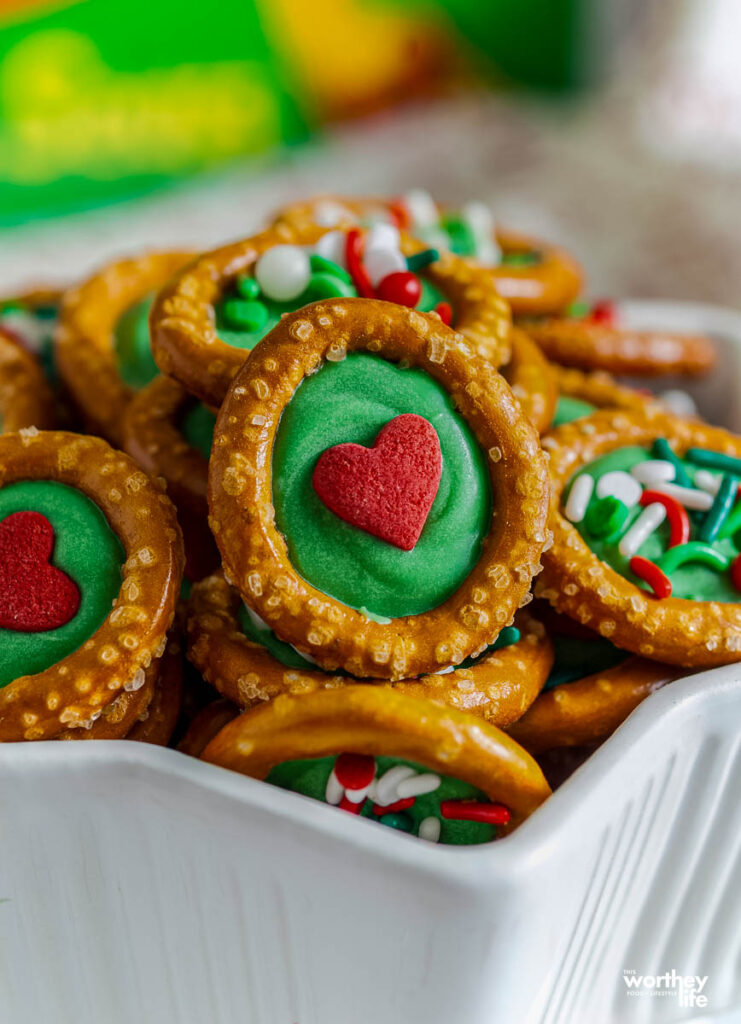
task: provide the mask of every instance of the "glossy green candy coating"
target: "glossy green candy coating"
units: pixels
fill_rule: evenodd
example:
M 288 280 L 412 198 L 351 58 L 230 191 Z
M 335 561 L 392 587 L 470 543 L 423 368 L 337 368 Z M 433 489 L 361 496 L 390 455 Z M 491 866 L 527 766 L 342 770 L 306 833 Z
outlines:
M 608 537 L 622 530 L 628 517 L 629 511 L 626 505 L 612 494 L 590 503 L 585 516 L 585 528 L 593 537 Z
M 352 277 L 345 269 L 335 262 L 317 253 L 310 255 L 310 268 L 313 273 L 327 274 L 348 284 L 352 284 Z
M 225 324 L 234 329 L 255 332 L 262 330 L 268 322 L 268 310 L 265 304 L 259 301 L 230 298 L 223 303 L 222 310 Z
M 309 283 L 301 298 L 302 305 L 328 298 L 340 296 L 347 297 L 353 297 L 357 294 L 352 284 L 344 279 L 333 275 L 328 272 L 316 272 L 311 275 Z
M 187 442 L 201 453 L 205 459 L 209 459 L 211 450 L 216 421 L 215 415 L 202 403 L 196 401 L 186 412 L 181 421 L 180 430 Z
M 151 352 L 148 318 L 153 299 L 151 296 L 125 310 L 114 327 L 114 344 L 117 354 L 120 375 L 126 384 L 134 390 L 139 390 L 147 385 L 158 375 L 159 371 Z
M 577 420 L 594 412 L 596 407 L 590 403 L 564 395 L 558 397 L 553 423 L 554 427 Z
M 241 275 L 236 282 L 236 290 L 240 297 L 247 300 L 256 300 L 260 294 L 260 286 L 254 277 L 247 275 Z

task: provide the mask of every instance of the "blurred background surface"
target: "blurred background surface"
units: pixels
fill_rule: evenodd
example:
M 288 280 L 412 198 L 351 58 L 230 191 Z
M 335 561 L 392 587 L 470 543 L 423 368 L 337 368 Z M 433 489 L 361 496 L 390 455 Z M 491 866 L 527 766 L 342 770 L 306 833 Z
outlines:
M 590 294 L 689 298 L 740 307 L 741 243 L 738 227 L 741 211 L 741 7 L 736 0 L 413 0 L 214 0 L 209 4 L 168 0 L 0 0 L 0 295 L 44 283 L 66 283 L 116 254 L 174 244 L 207 246 L 251 232 L 280 203 L 316 192 L 395 193 L 420 185 L 444 201 L 483 198 L 501 223 L 566 243 L 586 266 Z

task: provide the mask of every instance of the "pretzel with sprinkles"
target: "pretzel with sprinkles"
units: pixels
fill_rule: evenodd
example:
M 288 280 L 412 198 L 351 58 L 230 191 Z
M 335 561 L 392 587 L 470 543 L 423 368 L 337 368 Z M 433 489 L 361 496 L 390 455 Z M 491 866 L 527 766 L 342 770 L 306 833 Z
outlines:
M 125 693 L 135 693 L 148 683 L 147 670 L 162 654 L 174 613 L 182 572 L 182 541 L 172 504 L 150 479 L 127 457 L 97 438 L 32 429 L 0 437 L 0 510 L 16 509 L 0 520 L 0 672 L 4 676 L 0 690 L 0 741 L 51 739 L 70 729 L 89 729 L 102 719 L 113 733 L 131 727 L 127 712 L 143 710 L 138 702 L 123 700 L 114 712 L 106 711 Z M 111 590 L 97 593 L 98 624 L 74 643 L 62 640 L 66 630 L 88 629 L 90 604 L 83 585 L 56 561 L 60 544 L 79 569 L 92 574 L 93 586 L 100 587 L 104 572 Z M 96 547 L 96 562 L 80 569 L 74 546 L 81 542 L 81 516 L 87 516 L 92 537 L 105 535 L 111 554 Z M 21 671 L 27 653 L 42 643 L 46 667 L 29 675 Z M 18 661 L 20 674 L 12 668 Z
M 413 308 L 425 302 L 428 291 L 433 293 L 431 309 L 467 339 L 473 351 L 497 365 L 509 358 L 510 312 L 483 270 L 450 253 L 434 250 L 393 228 L 331 230 L 311 223 L 299 229 L 284 222 L 258 235 L 203 254 L 179 274 L 158 294 L 150 318 L 154 356 L 160 368 L 208 405 L 218 407 L 237 372 L 261 338 L 284 315 L 310 303 L 334 297 L 374 297 Z
M 55 337 L 55 356 L 60 375 L 85 421 L 93 431 L 119 447 L 123 441 L 123 415 L 136 389 L 157 373 L 150 354 L 146 316 L 150 298 L 192 255 L 184 252 L 152 252 L 107 265 L 81 284 L 63 293 Z
M 534 755 L 559 747 L 592 745 L 606 739 L 644 699 L 664 684 L 677 678 L 679 672 L 670 666 L 643 658 L 631 656 L 621 663 L 575 681 L 561 684 L 543 692 L 519 720 L 506 729 L 509 735 Z
M 698 375 L 708 372 L 716 364 L 717 354 L 712 340 L 706 335 L 673 331 L 639 330 L 620 326 L 615 307 L 610 303 L 601 303 L 585 316 L 562 316 L 540 319 L 523 319 L 520 324 L 541 348 L 547 358 L 558 364 L 587 371 L 604 371 L 617 375 L 658 376 L 669 374 Z
M 523 234 L 495 227 L 489 209 L 480 202 L 465 203 L 459 211 L 450 206 L 437 204 L 425 190 L 415 189 L 396 199 L 323 196 L 289 205 L 276 213 L 274 223 L 285 223 L 300 229 L 310 223 L 320 223 L 326 226 L 347 227 L 362 221 L 390 221 L 423 241 L 440 249 L 449 249 L 464 257 L 473 259 L 486 269 L 498 292 L 510 305 L 515 315 L 558 314 L 577 297 L 582 283 L 581 267 L 565 249 Z
M 208 510 L 206 495 L 208 471 L 208 454 L 215 417 L 211 411 L 196 401 L 177 381 L 159 375 L 131 399 L 124 414 L 123 431 L 124 448 L 149 475 L 164 478 L 169 496 L 177 508 L 179 522 L 184 535 L 187 576 L 193 580 L 201 579 L 218 566 L 218 553 L 207 524 Z
M 21 347 L 10 333 L 0 328 L 0 432 L 7 433 L 34 426 L 42 430 L 54 425 L 54 399 L 43 372 L 36 359 Z
M 551 362 L 550 367 L 555 380 L 558 394 L 553 426 L 559 426 L 574 419 L 590 414 L 598 409 L 607 408 L 635 410 L 643 410 L 647 405 L 656 403 L 657 399 L 638 390 L 620 384 L 609 374 L 603 371 L 586 372 L 572 367 L 563 367 Z
M 147 707 L 142 710 L 133 726 L 126 734 L 126 739 L 161 746 L 167 746 L 176 728 L 181 710 L 183 683 L 183 659 L 178 637 L 170 636 L 165 652 L 157 665 L 157 674 L 152 697 Z
M 248 709 L 284 693 L 297 694 L 356 683 L 351 677 L 323 672 L 291 648 L 286 649 L 247 608 L 240 613 L 241 602 L 236 591 L 228 585 L 220 573 L 198 582 L 191 592 L 187 622 L 189 658 L 206 680 L 223 695 L 242 708 Z M 553 662 L 552 645 L 541 623 L 523 610 L 515 617 L 515 625 L 504 630 L 494 647 L 474 662 L 445 673 L 428 675 L 416 680 L 404 680 L 391 684 L 395 690 L 422 697 L 475 714 L 500 727 L 516 721 L 539 695 Z M 272 645 L 272 651 L 258 640 L 261 636 Z M 249 615 L 246 631 L 239 619 Z
M 721 429 L 671 416 L 649 406 L 641 412 L 602 411 L 557 428 L 542 441 L 550 456 L 554 545 L 543 557 L 545 571 L 536 585 L 536 595 L 548 599 L 554 607 L 601 634 L 623 649 L 672 665 L 711 666 L 741 661 L 741 579 L 738 575 L 741 516 L 737 482 L 741 479 L 741 439 Z
M 280 638 L 316 660 L 327 672 L 340 668 L 355 676 L 398 680 L 441 671 L 483 651 L 511 621 L 519 605 L 524 604 L 546 540 L 548 473 L 536 433 L 524 416 L 504 379 L 472 353 L 470 343 L 435 317 L 376 300 L 334 299 L 314 304 L 284 318 L 241 369 L 220 410 L 209 469 L 210 524 L 220 550 L 226 574 L 248 604 Z M 446 403 L 452 402 L 462 427 L 471 431 L 483 461 L 481 471 L 496 500 L 473 567 L 451 595 L 430 610 L 383 619 L 357 610 L 311 585 L 291 564 L 286 539 L 275 524 L 272 459 L 279 423 L 308 376 L 314 385 L 331 365 L 351 372 L 358 359 L 370 357 L 369 364 L 388 374 L 422 372 L 423 386 L 440 389 Z M 376 536 L 404 551 L 413 549 L 423 529 L 440 480 L 441 454 L 435 429 L 420 415 L 394 419 L 395 457 L 419 461 L 413 502 L 390 506 L 382 513 Z M 343 491 L 317 485 L 318 462 L 314 470 L 314 491 L 330 510 L 343 500 Z M 363 532 L 375 528 L 361 522 L 381 492 L 367 492 L 355 521 Z M 384 536 L 385 529 L 410 530 L 414 514 L 416 535 Z M 401 439 L 409 429 L 415 433 L 408 450 Z M 351 459 L 340 445 L 335 463 Z M 340 508 L 338 515 L 352 523 L 351 511 Z M 351 453 L 356 462 L 362 451 L 356 444 Z M 363 491 L 362 474 L 354 486 Z
M 384 688 L 358 685 L 294 696 L 284 695 L 269 703 L 239 716 L 223 728 L 203 751 L 202 760 L 264 780 L 273 770 L 284 762 L 349 754 L 373 759 L 383 756 L 408 760 L 435 774 L 452 777 L 474 786 L 493 803 L 504 833 L 516 827 L 550 795 L 550 790 L 536 762 L 501 730 L 469 714 Z M 374 780 L 370 771 L 357 787 L 347 778 L 347 802 L 360 804 Z M 341 792 L 327 794 L 343 807 Z M 364 770 L 365 762 L 352 766 Z M 470 808 L 475 813 L 482 804 Z
M 512 389 L 526 415 L 537 429 L 541 433 L 550 427 L 555 413 L 558 396 L 558 390 L 552 368 L 536 344 L 520 328 L 513 328 L 511 336 L 511 359 L 499 369 Z

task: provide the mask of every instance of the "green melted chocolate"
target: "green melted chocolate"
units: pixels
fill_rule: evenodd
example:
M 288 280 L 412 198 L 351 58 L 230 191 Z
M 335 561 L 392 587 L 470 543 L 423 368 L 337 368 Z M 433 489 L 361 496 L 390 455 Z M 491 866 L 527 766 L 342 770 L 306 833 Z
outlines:
M 0 628 L 0 688 L 20 677 L 44 671 L 77 650 L 101 625 L 110 612 L 122 582 L 121 568 L 125 559 L 123 547 L 98 506 L 79 490 L 54 481 L 23 481 L 0 488 L 0 522 L 15 512 L 28 510 L 40 512 L 48 519 L 54 529 L 55 541 L 50 563 L 66 573 L 78 586 L 82 600 L 77 615 L 62 627 L 44 632 L 24 633 Z
M 672 597 L 698 601 L 738 602 L 740 597 L 731 580 L 730 571 L 723 572 L 709 566 L 693 562 L 681 566 L 671 573 Z M 594 553 L 616 571 L 639 587 L 645 589 L 646 584 L 629 570 L 630 560 L 619 553 L 619 538 L 597 538 L 588 532 L 585 518 L 575 526 Z M 611 452 L 589 464 L 578 475 L 590 474 L 596 481 L 605 473 L 616 470 L 630 471 L 633 466 L 652 457 L 645 448 L 630 446 Z M 637 554 L 656 563 L 668 549 L 670 529 L 666 519 L 642 545 Z M 712 544 L 716 550 L 733 559 L 739 554 L 738 536 L 717 540 Z M 630 510 L 627 521 L 621 532 L 622 537 L 643 511 L 641 505 Z M 690 513 L 691 531 L 690 540 L 697 540 L 697 528 L 694 523 L 698 513 Z M 690 479 L 694 479 L 696 468 L 691 463 L 681 460 Z M 564 504 L 568 495 L 568 490 L 564 496 Z
M 273 499 L 278 527 L 286 539 L 291 560 L 298 572 L 317 589 L 354 608 L 387 618 L 419 614 L 439 605 L 457 589 L 478 561 L 491 518 L 492 498 L 485 457 L 468 425 L 455 410 L 447 392 L 422 370 L 401 367 L 366 353 L 351 353 L 340 363 L 326 363 L 318 372 L 301 383 L 282 416 L 276 438 L 273 457 Z M 436 429 L 442 450 L 442 473 L 439 488 L 418 543 L 412 551 L 403 551 L 339 519 L 322 502 L 312 486 L 312 473 L 322 451 L 348 441 L 371 447 L 382 427 L 397 415 L 413 412 L 426 418 Z
M 585 401 L 564 395 L 560 395 L 558 399 L 552 427 L 555 427 L 572 422 L 588 415 L 595 411 L 596 407 Z
M 188 444 L 199 451 L 205 458 L 209 459 L 212 445 L 216 419 L 215 415 L 202 403 L 194 403 L 184 414 L 180 423 L 180 430 Z
M 441 776 L 441 784 L 434 792 L 416 797 L 413 805 L 398 814 L 380 815 L 373 814 L 373 802 L 369 799 L 365 800 L 360 815 L 417 836 L 421 821 L 431 816 L 441 819 L 440 843 L 452 845 L 473 845 L 488 842 L 496 837 L 496 827 L 485 823 L 442 819 L 440 815 L 440 803 L 446 800 L 472 800 L 488 802 L 487 797 L 474 786 L 459 780 Z M 274 767 L 265 780 L 281 788 L 324 802 L 326 789 L 336 758 L 330 757 L 289 761 Z M 427 773 L 428 769 L 411 762 L 389 757 L 375 757 L 377 779 L 395 765 L 407 765 L 419 773 Z
M 119 370 L 121 377 L 128 386 L 135 390 L 143 388 L 157 376 L 159 371 L 152 355 L 148 319 L 153 300 L 151 296 L 127 309 L 120 317 L 114 329 L 114 343 L 118 359 Z

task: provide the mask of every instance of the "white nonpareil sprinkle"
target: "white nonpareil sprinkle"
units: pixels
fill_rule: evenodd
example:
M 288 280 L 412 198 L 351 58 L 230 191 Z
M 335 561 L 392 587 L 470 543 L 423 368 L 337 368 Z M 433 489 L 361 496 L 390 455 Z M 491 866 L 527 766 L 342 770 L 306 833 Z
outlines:
M 413 769 L 405 765 L 395 765 L 382 776 L 376 780 L 375 793 L 375 802 L 382 807 L 394 803 L 398 800 L 397 789 L 399 784 L 404 780 L 417 774 Z
M 390 249 L 375 249 L 368 252 L 364 255 L 363 264 L 374 288 L 378 285 L 383 278 L 393 273 L 403 272 L 407 270 L 406 260 L 399 250 Z
M 277 301 L 289 301 L 298 297 L 306 288 L 310 280 L 311 272 L 308 252 L 298 246 L 290 245 L 278 245 L 269 249 L 260 256 L 255 265 L 254 275 L 261 289 L 266 296 Z
M 630 509 L 639 504 L 642 493 L 642 487 L 635 477 L 622 470 L 606 472 L 598 480 L 596 486 L 596 492 L 599 499 L 611 496 L 620 500 Z
M 332 805 L 338 805 L 341 801 L 344 794 L 344 788 L 338 780 L 333 770 L 328 779 L 325 791 L 325 798 L 326 802 Z
M 413 776 L 400 782 L 397 786 L 397 794 L 399 799 L 405 799 L 419 796 L 433 792 L 439 788 L 441 781 L 438 775 L 431 773 L 426 773 Z
M 436 205 L 430 194 L 422 189 L 413 189 L 404 194 L 403 201 L 414 227 L 429 227 L 436 226 L 439 221 L 439 217 Z
M 692 396 L 686 391 L 679 389 L 669 389 L 659 394 L 659 398 L 662 404 L 669 408 L 671 412 L 680 417 L 687 417 L 696 416 L 698 412 L 697 406 Z
M 401 243 L 399 229 L 394 225 L 387 223 L 376 223 L 367 232 L 365 238 L 365 254 L 375 251 L 384 250 L 394 250 L 400 253 Z
M 676 473 L 675 467 L 670 461 L 657 459 L 641 462 L 633 466 L 630 471 L 632 476 L 642 484 L 653 487 L 656 483 L 671 482 L 675 479 Z
M 646 507 L 638 518 L 621 539 L 619 545 L 619 553 L 627 558 L 631 558 L 635 555 L 646 540 L 650 537 L 666 518 L 666 510 L 662 504 L 655 502 Z
M 435 843 L 439 841 L 441 830 L 441 821 L 436 817 L 430 816 L 422 820 L 419 825 L 418 832 L 419 838 L 431 842 Z
M 709 510 L 713 503 L 713 495 L 705 491 L 701 490 L 682 487 L 671 483 L 663 483 L 653 488 L 661 493 L 673 497 L 682 505 L 686 508 L 692 510 L 705 511 Z
M 565 508 L 565 515 L 570 522 L 577 523 L 582 521 L 586 513 L 594 488 L 594 478 L 588 474 L 584 474 L 576 478 L 572 485 Z
M 321 236 L 315 246 L 316 253 L 326 259 L 339 265 L 341 268 L 346 269 L 346 234 L 341 231 L 330 231 Z

